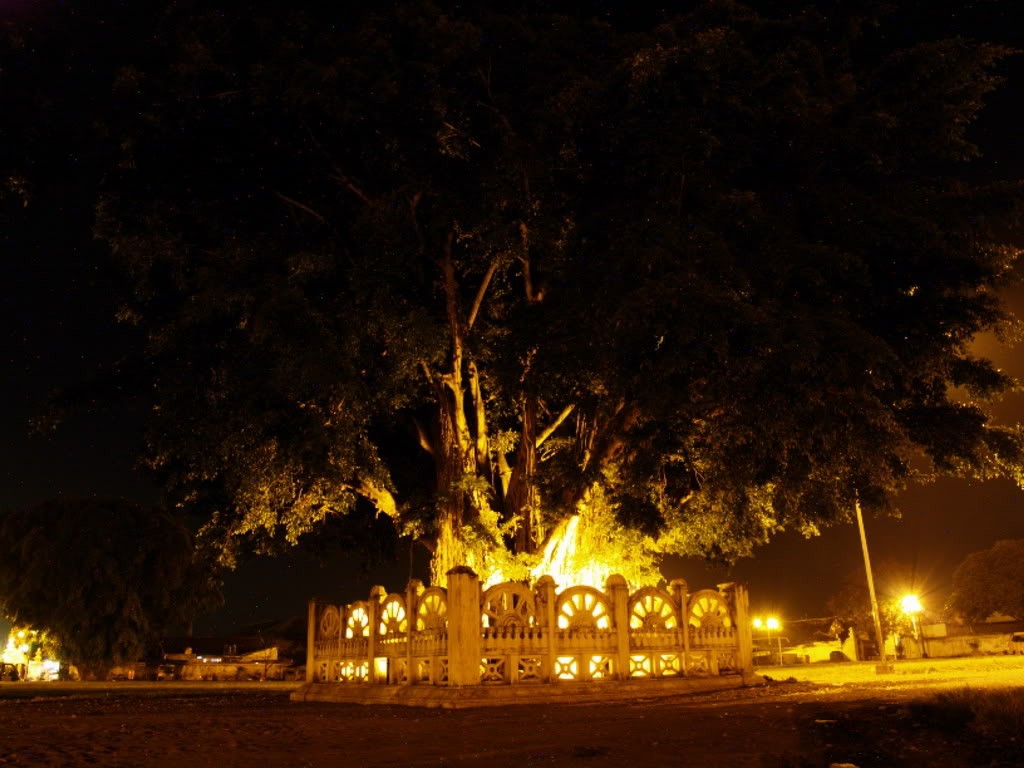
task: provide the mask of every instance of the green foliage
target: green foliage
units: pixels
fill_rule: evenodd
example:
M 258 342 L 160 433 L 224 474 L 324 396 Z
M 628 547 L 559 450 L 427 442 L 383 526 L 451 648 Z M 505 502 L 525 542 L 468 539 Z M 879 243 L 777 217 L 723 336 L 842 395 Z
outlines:
M 953 590 L 949 602 L 949 610 L 970 622 L 981 622 L 994 613 L 1004 614 L 1024 621 L 1024 539 L 998 541 L 990 549 L 970 554 L 959 565 L 953 575 Z
M 66 661 L 100 673 L 111 665 L 140 658 L 150 643 L 169 629 L 187 622 L 219 601 L 219 585 L 211 576 L 211 571 L 197 560 L 188 531 L 163 511 L 125 502 L 88 499 L 53 501 L 0 514 L 0 611 L 13 621 L 44 631 Z
M 883 513 L 893 492 L 939 473 L 1020 479 L 1024 444 L 1019 428 L 993 425 L 986 404 L 1014 383 L 967 348 L 976 333 L 1015 327 L 996 297 L 1019 256 L 1002 235 L 1022 201 L 1018 181 L 967 182 L 963 164 L 979 153 L 967 129 L 998 81 L 993 69 L 1009 50 L 957 38 L 904 42 L 865 10 L 788 13 L 723 2 L 609 21 L 542 3 L 497 11 L 421 1 L 392 8 L 329 6 L 313 10 L 260 2 L 238 14 L 178 4 L 150 17 L 147 54 L 122 66 L 113 84 L 118 106 L 103 122 L 120 156 L 108 168 L 97 209 L 97 230 L 125 272 L 123 319 L 137 327 L 139 356 L 125 365 L 152 403 L 147 460 L 178 504 L 210 521 L 205 533 L 223 543 L 280 538 L 293 542 L 372 503 L 429 541 L 444 524 L 527 555 L 596 489 L 617 517 L 600 531 L 646 558 L 660 550 L 734 560 L 784 528 L 806 532 L 848 517 L 855 498 Z M 469 377 L 477 370 L 488 436 L 477 431 Z M 574 410 L 542 446 L 534 438 L 569 405 Z M 458 396 L 464 398 L 465 436 L 447 427 Z

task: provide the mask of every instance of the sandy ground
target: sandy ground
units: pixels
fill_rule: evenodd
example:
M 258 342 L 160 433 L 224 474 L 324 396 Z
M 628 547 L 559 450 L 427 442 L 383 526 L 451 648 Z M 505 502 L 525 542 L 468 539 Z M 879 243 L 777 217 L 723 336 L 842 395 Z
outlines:
M 762 669 L 777 681 L 794 677 L 797 681 L 708 695 L 592 704 L 567 704 L 454 711 L 287 701 L 289 684 L 214 685 L 125 683 L 110 685 L 0 684 L 0 766 L 155 766 L 237 768 L 252 766 L 586 766 L 671 766 L 793 768 L 848 763 L 860 768 L 1021 766 L 1024 744 L 997 745 L 964 731 L 917 722 L 905 702 L 946 687 L 1024 686 L 1024 657 L 1003 658 L 935 661 L 900 665 L 895 675 L 876 676 L 872 665 L 830 665 Z

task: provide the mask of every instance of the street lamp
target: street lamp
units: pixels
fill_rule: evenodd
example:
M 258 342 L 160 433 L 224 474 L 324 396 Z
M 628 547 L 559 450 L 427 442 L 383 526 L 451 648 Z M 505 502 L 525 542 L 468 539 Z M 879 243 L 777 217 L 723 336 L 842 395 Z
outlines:
M 778 618 L 774 617 L 768 617 L 763 620 L 759 617 L 753 619 L 753 627 L 756 629 L 766 629 L 769 650 L 771 645 L 771 635 L 773 631 L 778 632 L 781 628 L 781 624 Z M 779 633 L 776 637 L 778 650 L 778 663 L 780 667 L 783 663 L 781 645 L 781 636 Z
M 907 594 L 901 599 L 900 604 L 903 613 L 910 616 L 915 638 L 920 644 L 923 659 L 928 657 L 925 647 L 925 643 L 919 622 L 918 616 L 923 610 L 923 606 L 918 596 L 911 594 Z

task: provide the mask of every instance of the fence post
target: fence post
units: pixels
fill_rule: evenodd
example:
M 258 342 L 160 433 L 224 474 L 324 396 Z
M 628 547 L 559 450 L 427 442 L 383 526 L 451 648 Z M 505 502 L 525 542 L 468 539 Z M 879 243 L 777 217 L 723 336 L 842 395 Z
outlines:
M 419 596 L 423 593 L 424 589 L 422 581 L 418 579 L 410 579 L 406 589 L 406 609 L 407 631 L 406 635 L 407 655 L 407 684 L 412 685 L 417 682 L 418 672 L 414 675 L 413 637 L 416 630 Z
M 628 604 L 629 590 L 628 585 L 624 577 L 618 574 L 611 574 L 606 581 L 605 588 L 612 598 L 612 610 L 617 643 L 616 676 L 618 680 L 627 680 L 630 676 L 630 653 Z
M 312 683 L 315 678 L 315 652 L 316 630 L 316 599 L 311 599 L 308 604 L 307 637 L 306 669 L 305 674 L 307 683 Z
M 387 684 L 387 670 L 378 670 L 376 662 L 378 633 L 379 629 L 381 601 L 387 594 L 383 586 L 376 585 L 371 588 L 367 605 L 368 624 L 367 647 L 367 681 L 372 684 Z
M 746 584 L 739 582 L 736 586 L 736 604 L 740 661 L 740 669 L 744 676 L 753 675 L 753 656 L 752 625 L 749 613 L 749 594 Z
M 557 623 L 555 613 L 555 599 L 556 585 L 551 575 L 544 575 L 536 582 L 535 589 L 541 604 L 546 630 L 547 648 L 544 669 L 544 680 L 550 683 L 556 681 L 555 673 L 557 652 L 556 641 Z
M 447 572 L 448 582 L 448 603 L 447 610 L 448 632 L 448 680 L 450 686 L 480 685 L 481 647 L 481 615 L 479 578 L 473 570 L 465 566 L 456 566 Z
M 681 650 L 683 655 L 681 669 L 684 676 L 689 673 L 690 663 L 689 658 L 690 642 L 688 596 L 688 584 L 683 578 L 671 580 L 669 588 L 677 609 L 677 625 L 682 635 L 682 646 Z

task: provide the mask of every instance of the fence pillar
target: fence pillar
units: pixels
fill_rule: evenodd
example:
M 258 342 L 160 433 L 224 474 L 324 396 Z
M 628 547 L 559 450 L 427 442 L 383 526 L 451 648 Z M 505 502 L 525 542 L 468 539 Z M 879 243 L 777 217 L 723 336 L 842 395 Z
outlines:
M 616 678 L 620 680 L 627 680 L 630 676 L 630 652 L 628 603 L 629 593 L 628 585 L 624 577 L 618 574 L 611 574 L 606 581 L 605 588 L 612 601 L 612 612 L 617 641 Z
M 733 619 L 736 632 L 738 664 L 743 675 L 753 674 L 753 654 L 752 627 L 749 615 L 749 597 L 747 588 L 745 584 L 734 582 L 718 585 L 721 591 L 731 593 L 729 601 L 732 605 L 734 614 Z
M 549 683 L 557 681 L 555 675 L 557 651 L 556 642 L 557 622 L 555 612 L 555 595 L 557 586 L 550 575 L 544 575 L 536 582 L 535 589 L 542 613 L 547 644 L 543 679 Z
M 384 587 L 378 585 L 371 588 L 367 605 L 368 624 L 367 647 L 367 680 L 372 684 L 387 684 L 387 668 L 379 669 L 376 662 L 381 603 L 387 593 Z
M 316 634 L 317 604 L 315 599 L 309 601 L 308 607 L 306 668 L 305 675 L 307 684 L 314 682 L 315 676 L 315 650 Z
M 681 633 L 682 641 L 682 646 L 681 650 L 683 655 L 681 668 L 683 676 L 689 674 L 690 662 L 689 658 L 690 642 L 688 599 L 689 595 L 687 582 L 681 578 L 670 581 L 669 590 L 677 609 L 677 625 Z
M 447 611 L 448 633 L 448 681 L 451 686 L 479 685 L 481 660 L 481 614 L 479 578 L 473 570 L 465 566 L 456 566 L 447 572 L 448 581 L 447 592 L 448 600 Z
M 410 579 L 406 589 L 406 608 L 407 630 L 406 636 L 407 652 L 407 684 L 411 685 L 416 684 L 418 676 L 418 669 L 414 675 L 413 639 L 416 628 L 419 602 L 419 598 L 425 589 L 420 579 Z

